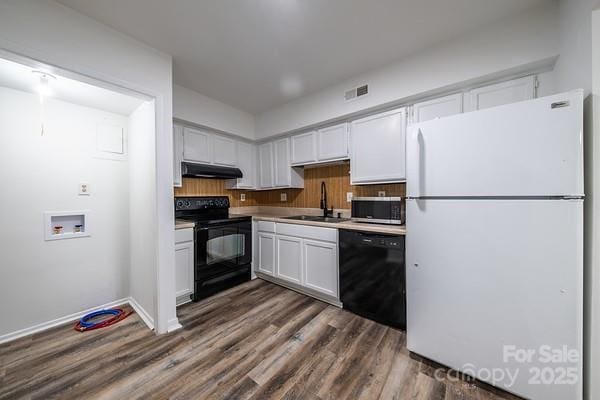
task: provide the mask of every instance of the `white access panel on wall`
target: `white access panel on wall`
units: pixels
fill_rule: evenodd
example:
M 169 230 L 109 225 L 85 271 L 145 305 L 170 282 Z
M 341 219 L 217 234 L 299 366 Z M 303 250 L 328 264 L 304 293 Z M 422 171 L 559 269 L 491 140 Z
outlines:
M 116 124 L 109 121 L 105 121 L 96 125 L 96 135 L 94 157 L 97 158 L 121 161 L 127 159 L 127 150 L 126 129 L 122 126 Z

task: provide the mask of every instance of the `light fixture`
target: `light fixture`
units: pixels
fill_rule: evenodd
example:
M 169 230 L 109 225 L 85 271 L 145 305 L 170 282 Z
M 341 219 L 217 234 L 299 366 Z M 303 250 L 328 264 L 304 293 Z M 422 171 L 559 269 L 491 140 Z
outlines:
M 56 77 L 50 74 L 40 71 L 32 71 L 35 76 L 39 78 L 39 82 L 36 88 L 39 95 L 40 103 L 41 134 L 43 137 L 45 130 L 45 115 L 44 98 L 52 94 L 52 89 L 50 85 L 50 81 L 56 80 Z
M 33 74 L 39 78 L 39 82 L 36 89 L 40 97 L 40 101 L 43 101 L 44 98 L 50 96 L 52 93 L 52 89 L 50 85 L 50 81 L 56 80 L 56 77 L 50 74 L 40 71 L 33 71 Z

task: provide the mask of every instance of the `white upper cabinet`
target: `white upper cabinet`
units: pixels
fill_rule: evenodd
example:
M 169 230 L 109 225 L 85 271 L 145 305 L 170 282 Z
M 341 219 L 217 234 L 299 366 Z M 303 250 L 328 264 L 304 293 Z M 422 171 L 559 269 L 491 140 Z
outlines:
M 348 124 L 345 123 L 318 130 L 317 135 L 317 148 L 318 150 L 317 157 L 319 161 L 328 161 L 348 158 L 349 143 L 348 142 Z
M 317 161 L 317 134 L 315 131 L 296 135 L 291 137 L 291 165 L 301 165 L 313 163 Z
M 183 159 L 183 127 L 174 124 L 173 129 L 173 163 L 174 161 L 173 170 L 173 182 L 175 187 L 181 187 L 182 183 L 181 168 L 181 163 Z
M 256 164 L 256 146 L 250 143 L 238 141 L 236 144 L 237 150 L 237 166 L 242 172 L 242 178 L 228 180 L 226 185 L 230 189 L 255 189 L 257 185 L 256 178 L 257 167 Z
M 412 107 L 412 115 L 411 122 L 415 123 L 443 117 L 458 114 L 463 112 L 463 92 L 451 95 L 442 97 L 414 104 Z
M 213 135 L 213 163 L 217 165 L 235 167 L 237 164 L 237 156 L 236 141 L 230 138 L 225 137 L 217 135 Z
M 275 167 L 274 182 L 275 186 L 279 187 L 288 186 L 291 184 L 291 176 L 288 170 L 290 170 L 290 152 L 289 139 L 287 138 L 275 140 L 273 144 L 274 148 L 274 161 Z
M 466 98 L 465 111 L 473 111 L 510 103 L 532 99 L 535 97 L 536 85 L 536 76 L 529 76 L 512 80 L 473 89 L 466 93 Z
M 350 134 L 351 152 L 351 184 L 368 184 L 404 182 L 406 178 L 405 169 L 405 162 L 406 108 L 402 108 L 352 121 Z
M 273 142 L 270 142 L 259 145 L 259 161 L 258 168 L 259 188 L 272 188 L 274 185 L 274 173 L 273 150 Z
M 348 124 L 345 123 L 318 130 L 296 135 L 291 137 L 291 165 L 298 166 L 330 161 L 347 159 L 349 155 L 348 132 Z
M 183 157 L 185 161 L 201 163 L 210 163 L 211 159 L 210 155 L 211 151 L 211 134 L 206 132 L 186 127 L 183 132 L 184 142 L 184 152 Z
M 290 138 L 284 138 L 259 145 L 259 156 L 258 171 L 259 181 L 258 188 L 262 189 L 277 188 L 302 188 L 304 184 L 303 175 L 303 169 L 291 167 L 290 158 Z

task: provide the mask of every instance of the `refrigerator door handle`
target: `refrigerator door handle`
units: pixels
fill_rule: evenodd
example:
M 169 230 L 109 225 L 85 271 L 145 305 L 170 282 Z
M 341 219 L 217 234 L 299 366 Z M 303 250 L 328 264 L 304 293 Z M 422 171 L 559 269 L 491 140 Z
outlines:
M 425 175 L 423 172 L 425 171 L 424 160 L 425 160 L 424 153 L 425 150 L 424 145 L 424 140 L 423 135 L 419 127 L 416 132 L 414 140 L 416 140 L 417 148 L 416 156 L 417 158 L 417 175 L 418 179 L 417 185 L 417 189 L 415 193 L 415 197 L 421 197 L 425 183 Z

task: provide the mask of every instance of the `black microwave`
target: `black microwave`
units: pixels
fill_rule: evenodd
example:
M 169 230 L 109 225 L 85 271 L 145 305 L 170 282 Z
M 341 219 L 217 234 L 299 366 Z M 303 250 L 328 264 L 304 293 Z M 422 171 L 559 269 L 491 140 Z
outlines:
M 405 223 L 405 200 L 401 197 L 354 197 L 352 201 L 351 216 L 353 221 L 370 223 L 393 224 L 401 225 Z

